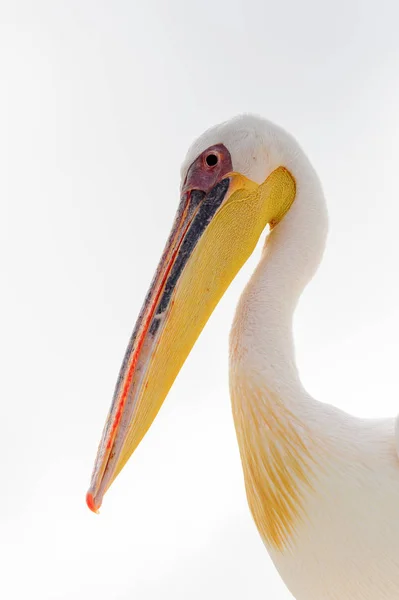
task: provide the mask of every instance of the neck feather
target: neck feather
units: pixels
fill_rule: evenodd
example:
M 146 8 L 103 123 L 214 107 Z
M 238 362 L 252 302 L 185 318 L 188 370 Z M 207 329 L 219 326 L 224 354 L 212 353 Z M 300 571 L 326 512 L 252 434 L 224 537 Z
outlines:
M 249 505 L 257 527 L 268 547 L 281 551 L 293 545 L 298 525 L 306 516 L 306 497 L 312 490 L 312 483 L 317 465 L 315 458 L 321 455 L 320 441 L 307 424 L 315 403 L 302 388 L 296 367 L 292 328 L 293 314 L 300 294 L 315 272 L 323 252 L 327 228 L 327 216 L 321 187 L 309 163 L 304 158 L 298 166 L 298 158 L 295 167 L 291 169 L 297 183 L 297 193 L 293 204 L 286 216 L 272 231 L 267 239 L 260 262 L 240 300 L 230 338 L 230 382 L 233 413 L 242 461 Z
M 313 276 L 320 262 L 324 249 L 328 222 L 325 202 L 320 183 L 312 167 L 306 157 L 301 153 L 295 156 L 287 167 L 296 179 L 297 189 L 296 197 L 289 211 L 282 221 L 272 230 L 266 240 L 261 259 L 243 293 L 238 306 L 230 338 L 230 352 L 232 367 L 254 372 L 263 379 L 270 389 L 289 398 L 293 394 L 298 399 L 298 388 L 301 388 L 296 366 L 292 328 L 293 316 L 298 300 L 304 288 Z

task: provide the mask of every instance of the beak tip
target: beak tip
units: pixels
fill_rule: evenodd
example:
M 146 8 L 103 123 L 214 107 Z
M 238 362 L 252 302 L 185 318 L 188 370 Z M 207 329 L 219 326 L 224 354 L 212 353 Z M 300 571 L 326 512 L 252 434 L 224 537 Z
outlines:
M 95 503 L 95 501 L 93 495 L 89 490 L 86 495 L 86 503 L 89 509 L 93 512 L 97 514 L 99 514 L 99 509 L 101 505 L 101 503 L 97 506 Z

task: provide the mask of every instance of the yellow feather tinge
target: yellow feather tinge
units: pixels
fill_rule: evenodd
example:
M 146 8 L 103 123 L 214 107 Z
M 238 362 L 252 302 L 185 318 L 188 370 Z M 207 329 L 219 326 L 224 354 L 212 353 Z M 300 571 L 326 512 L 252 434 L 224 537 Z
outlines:
M 233 413 L 243 469 L 248 503 L 256 525 L 264 542 L 277 550 L 282 551 L 293 543 L 296 528 L 305 517 L 305 495 L 313 490 L 312 483 L 316 461 L 318 444 L 304 425 L 283 403 L 278 397 L 263 386 L 258 387 L 252 382 L 233 376 L 231 382 L 231 390 Z

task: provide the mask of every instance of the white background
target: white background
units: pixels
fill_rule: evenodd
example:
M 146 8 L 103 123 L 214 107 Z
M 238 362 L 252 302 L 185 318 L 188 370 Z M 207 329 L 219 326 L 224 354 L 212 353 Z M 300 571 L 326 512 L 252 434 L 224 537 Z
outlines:
M 118 599 L 286 599 L 290 598 L 267 556 L 248 511 L 230 409 L 227 381 L 227 339 L 235 303 L 259 255 L 259 248 L 227 292 L 189 358 L 153 427 L 106 497 L 100 517 L 88 512 L 84 500 L 98 443 L 125 347 L 169 230 L 178 201 L 179 168 L 189 143 L 206 128 L 240 112 L 255 112 L 278 122 L 294 134 L 309 154 L 323 181 L 330 211 L 331 229 L 323 267 L 304 295 L 296 316 L 297 355 L 305 385 L 314 396 L 361 416 L 384 416 L 398 412 L 399 302 L 399 189 L 399 9 L 396 1 L 236 0 L 107 1 L 103 0 L 2 0 L 0 7 L 0 142 L 1 262 L 0 597 L 6 599 Z

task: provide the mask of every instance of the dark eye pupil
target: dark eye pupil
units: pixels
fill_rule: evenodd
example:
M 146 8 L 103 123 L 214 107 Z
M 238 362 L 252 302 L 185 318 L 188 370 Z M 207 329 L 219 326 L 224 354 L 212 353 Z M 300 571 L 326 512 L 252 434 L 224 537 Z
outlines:
M 211 167 L 216 165 L 218 161 L 218 157 L 214 154 L 209 154 L 206 158 L 206 164 Z

